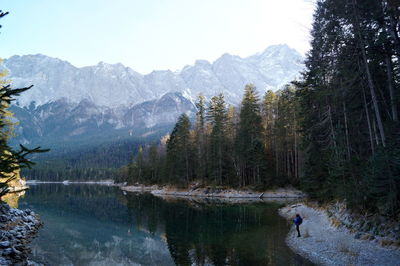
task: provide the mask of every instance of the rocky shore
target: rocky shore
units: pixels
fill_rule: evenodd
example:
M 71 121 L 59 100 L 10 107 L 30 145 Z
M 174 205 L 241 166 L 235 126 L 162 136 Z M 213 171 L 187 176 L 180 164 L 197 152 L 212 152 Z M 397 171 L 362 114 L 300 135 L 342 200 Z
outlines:
M 0 265 L 33 265 L 33 262 L 28 261 L 28 255 L 30 251 L 28 244 L 36 234 L 38 230 L 42 225 L 38 216 L 30 210 L 23 211 L 15 208 L 11 208 L 6 204 L 0 203 Z
M 286 240 L 287 244 L 297 253 L 309 259 L 313 262 L 320 265 L 400 265 L 400 250 L 398 246 L 394 245 L 386 245 L 385 238 L 378 235 L 371 237 L 359 237 L 365 235 L 348 227 L 345 223 L 341 222 L 338 218 L 348 221 L 350 216 L 341 208 L 336 205 L 325 208 L 312 207 L 305 204 L 296 204 L 279 209 L 280 215 L 288 219 L 290 224 L 297 212 L 303 217 L 303 222 L 300 228 L 302 236 L 298 238 L 293 224 Z M 361 222 L 353 220 L 354 225 Z
M 304 198 L 306 195 L 302 192 L 298 190 L 291 188 L 282 188 L 274 190 L 262 191 L 242 190 L 221 188 L 201 187 L 197 186 L 193 186 L 187 189 L 179 189 L 174 187 L 166 186 L 162 187 L 156 186 L 145 186 L 137 185 L 135 186 L 121 186 L 121 190 L 129 192 L 148 192 L 156 196 L 165 197 L 165 196 L 176 197 L 191 197 L 214 198 L 218 198 L 245 199 L 243 198 L 252 199 L 266 199 L 273 198 L 277 199 L 282 198 L 282 199 L 291 198 Z

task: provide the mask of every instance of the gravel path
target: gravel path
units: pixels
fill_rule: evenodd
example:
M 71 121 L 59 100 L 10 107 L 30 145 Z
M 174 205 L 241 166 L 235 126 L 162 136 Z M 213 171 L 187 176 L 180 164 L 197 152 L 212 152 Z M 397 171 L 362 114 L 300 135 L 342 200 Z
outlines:
M 354 239 L 355 234 L 350 233 L 346 228 L 336 228 L 332 226 L 325 211 L 320 211 L 306 206 L 302 204 L 290 205 L 279 210 L 280 214 L 291 222 L 294 218 L 295 214 L 298 213 L 303 217 L 303 222 L 300 228 L 302 236 L 298 239 L 294 224 L 292 227 L 286 240 L 287 244 L 297 253 L 309 259 L 313 262 L 320 265 L 387 265 L 393 266 L 400 265 L 400 250 L 393 248 L 383 248 L 378 243 L 371 241 Z

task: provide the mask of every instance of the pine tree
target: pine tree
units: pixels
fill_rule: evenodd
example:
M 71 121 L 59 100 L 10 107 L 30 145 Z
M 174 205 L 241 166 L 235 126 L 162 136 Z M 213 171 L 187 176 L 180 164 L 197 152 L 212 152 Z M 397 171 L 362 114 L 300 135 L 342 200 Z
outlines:
M 200 94 L 196 103 L 197 112 L 196 115 L 196 121 L 194 129 L 195 133 L 196 159 L 197 163 L 195 167 L 195 173 L 196 177 L 201 179 L 204 184 L 208 176 L 208 164 L 207 149 L 206 122 L 206 114 L 205 97 L 201 94 Z
M 192 174 L 192 165 L 190 164 L 191 156 L 191 149 L 192 151 L 190 136 L 190 129 L 191 125 L 188 117 L 186 114 L 182 114 L 179 118 L 170 136 L 170 138 L 167 142 L 167 152 L 166 156 L 167 164 L 167 169 L 170 183 L 175 183 L 181 185 L 188 185 L 191 180 Z
M 227 151 L 227 141 L 226 137 L 227 133 L 226 131 L 227 123 L 227 110 L 223 94 L 220 94 L 211 98 L 208 109 L 207 114 L 207 119 L 211 127 L 211 131 L 209 139 L 210 163 L 210 174 L 215 183 L 215 184 L 222 185 L 227 178 L 226 170 L 227 170 L 228 158 L 225 156 Z
M 352 208 L 375 210 L 392 210 L 390 215 L 395 215 L 394 209 L 398 209 L 400 200 L 399 182 L 392 173 L 398 172 L 398 164 L 391 158 L 396 158 L 397 151 L 392 148 L 399 145 L 399 127 L 397 115 L 398 111 L 399 63 L 398 58 L 399 39 L 398 26 L 399 16 L 398 5 L 391 1 L 343 1 L 325 0 L 318 2 L 312 31 L 312 48 L 305 62 L 307 67 L 302 84 L 296 84 L 300 87 L 298 94 L 301 101 L 301 112 L 304 147 L 306 151 L 306 169 L 302 183 L 311 196 L 326 199 L 334 198 L 345 199 Z M 372 191 L 371 179 L 381 188 Z M 378 195 L 387 200 L 378 201 L 372 199 Z M 383 172 L 387 178 L 385 182 L 380 176 Z M 393 193 L 381 193 L 384 189 Z M 371 171 L 371 169 L 380 169 L 380 171 Z
M 245 186 L 249 184 L 261 184 L 265 182 L 262 178 L 265 172 L 265 168 L 264 151 L 262 142 L 263 138 L 262 131 L 262 122 L 260 114 L 260 110 L 259 99 L 254 86 L 250 84 L 245 87 L 244 96 L 241 105 L 240 114 L 240 118 L 236 140 L 236 150 L 240 172 L 240 186 Z

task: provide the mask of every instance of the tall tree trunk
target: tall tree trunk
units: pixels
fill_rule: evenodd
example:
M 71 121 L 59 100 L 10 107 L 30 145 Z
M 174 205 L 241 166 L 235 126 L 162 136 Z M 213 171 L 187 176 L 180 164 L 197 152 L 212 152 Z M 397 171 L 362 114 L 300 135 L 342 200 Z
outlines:
M 388 79 L 388 85 L 390 97 L 390 102 L 392 114 L 392 119 L 397 122 L 398 120 L 397 103 L 394 90 L 393 77 L 393 72 L 392 63 L 390 58 L 387 54 L 385 60 L 386 60 L 386 64 Z
M 297 135 L 295 131 L 294 133 L 294 163 L 295 179 L 297 180 L 299 176 L 298 175 L 298 158 L 297 141 Z
M 329 104 L 328 105 L 328 111 L 330 126 L 331 134 L 333 141 L 334 145 L 335 153 L 338 159 L 338 152 L 337 148 L 336 135 L 334 130 L 332 117 L 331 112 L 331 108 Z
M 343 111 L 344 115 L 345 131 L 346 138 L 347 156 L 348 158 L 346 159 L 350 160 L 351 158 L 350 142 L 349 139 L 349 133 L 347 119 L 347 113 L 345 101 L 343 98 Z
M 294 131 L 293 129 L 294 137 L 294 176 L 297 181 L 298 178 L 298 160 L 297 143 L 297 126 L 296 113 L 296 109 L 294 112 Z
M 373 131 L 374 129 L 375 138 L 377 146 L 381 145 L 380 144 L 380 141 L 378 135 L 376 127 L 376 122 L 374 119 L 373 124 Z
M 377 121 L 380 134 L 383 147 L 387 146 L 386 145 L 385 135 L 381 116 L 375 91 L 375 87 L 373 82 L 371 73 L 369 67 L 367 58 L 366 54 L 365 45 L 363 38 L 361 34 L 360 25 L 357 10 L 356 4 L 356 0 L 352 0 L 353 5 L 354 13 L 355 20 L 354 27 L 358 36 L 358 39 L 361 50 L 364 65 L 367 77 L 369 87 L 374 107 L 375 115 Z

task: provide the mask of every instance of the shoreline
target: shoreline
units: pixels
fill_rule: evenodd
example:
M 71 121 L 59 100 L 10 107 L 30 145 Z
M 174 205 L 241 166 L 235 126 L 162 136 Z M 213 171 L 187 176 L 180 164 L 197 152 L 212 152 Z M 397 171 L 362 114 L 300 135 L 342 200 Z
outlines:
M 292 225 L 290 230 L 286 238 L 286 243 L 293 251 L 319 265 L 398 265 L 400 260 L 400 249 L 392 246 L 385 247 L 381 246 L 383 242 L 376 239 L 372 241 L 359 239 L 357 232 L 352 232 L 343 226 L 335 227 L 335 221 L 330 218 L 327 211 L 307 206 L 304 204 L 301 203 L 281 208 L 278 213 L 289 221 Z M 299 226 L 302 236 L 298 238 L 292 220 L 297 212 L 303 217 L 303 223 Z
M 116 186 L 120 186 L 120 184 L 115 184 L 113 180 L 92 181 L 71 181 L 67 180 L 61 181 L 50 181 L 32 180 L 27 180 L 26 183 L 27 185 L 46 184 L 62 184 L 66 185 L 73 184 L 92 184 L 101 185 Z
M 197 187 L 190 189 L 179 189 L 168 186 L 160 187 L 156 185 L 150 186 L 125 186 L 121 185 L 120 189 L 126 192 L 135 192 L 139 193 L 148 192 L 155 196 L 165 198 L 196 198 L 219 199 L 243 199 L 255 201 L 266 199 L 298 199 L 305 198 L 306 194 L 293 188 L 280 188 L 275 190 L 259 191 L 258 192 L 249 190 L 225 189 L 214 189 L 209 187 L 203 188 Z

